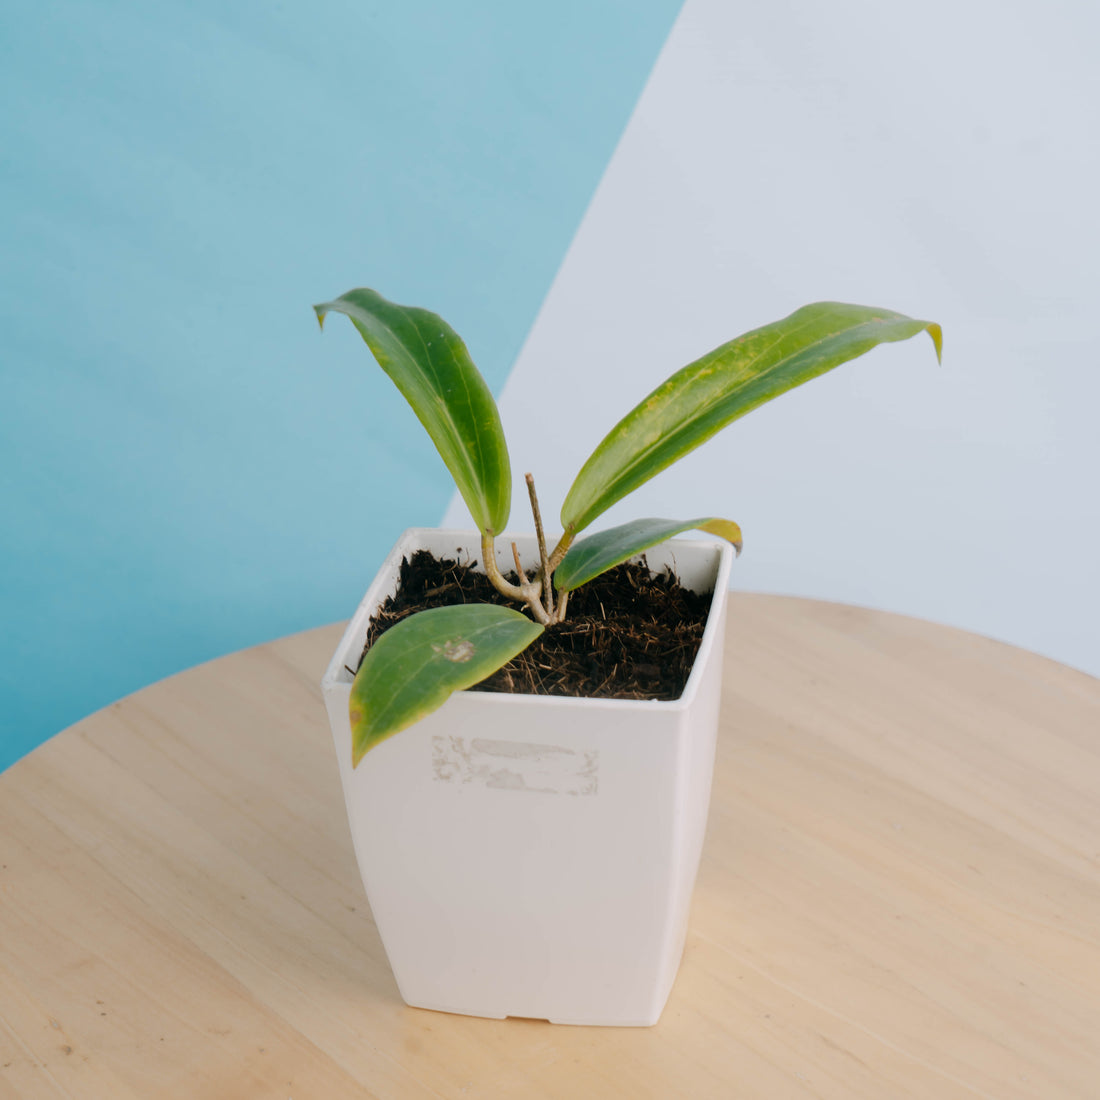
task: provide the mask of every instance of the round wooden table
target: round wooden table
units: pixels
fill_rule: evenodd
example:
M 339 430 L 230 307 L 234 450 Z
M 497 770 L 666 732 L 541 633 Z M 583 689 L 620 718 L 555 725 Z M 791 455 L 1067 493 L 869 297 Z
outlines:
M 662 1021 L 652 1029 L 573 1028 L 526 1020 L 491 1021 L 410 1009 L 401 1003 L 365 901 L 354 860 L 318 682 L 341 627 L 325 627 L 214 661 L 141 691 L 63 732 L 0 776 L 0 1098 L 301 1100 L 373 1097 L 872 1098 L 1094 1098 L 1100 1096 L 1100 681 L 998 642 L 899 616 L 798 599 L 735 594 L 731 602 L 718 763 L 709 827 L 683 966 Z

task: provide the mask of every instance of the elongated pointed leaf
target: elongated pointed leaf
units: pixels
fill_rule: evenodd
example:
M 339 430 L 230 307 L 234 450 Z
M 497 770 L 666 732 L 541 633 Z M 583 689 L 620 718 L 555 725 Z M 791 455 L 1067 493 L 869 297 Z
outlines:
M 497 406 L 485 381 L 473 363 L 461 338 L 438 315 L 422 309 L 394 304 L 370 289 L 360 287 L 314 309 L 322 325 L 328 311 L 348 315 L 379 363 L 405 397 L 430 436 L 450 472 L 474 520 L 482 530 L 503 531 L 509 515 L 512 480 L 507 449 Z
M 488 604 L 471 604 L 427 610 L 415 614 L 387 630 L 369 649 L 354 680 L 349 705 L 353 744 L 353 767 L 368 750 L 441 706 L 453 692 L 472 686 L 487 677 L 528 646 L 544 629 L 511 608 Z
M 636 520 L 589 536 L 574 543 L 554 573 L 554 586 L 561 590 L 572 590 L 580 587 L 606 571 L 640 553 L 676 535 L 692 529 L 702 530 L 726 539 L 732 543 L 739 554 L 742 547 L 741 530 L 733 521 L 712 517 L 707 517 L 685 521 L 651 518 Z
M 718 432 L 728 424 L 779 395 L 883 343 L 907 339 L 924 330 L 930 334 L 939 358 L 943 346 L 940 326 L 886 310 L 847 304 L 823 302 L 803 307 L 785 319 L 735 338 L 679 371 L 649 395 L 612 429 L 581 469 L 564 502 L 561 517 L 563 527 L 579 532 L 610 506 Z

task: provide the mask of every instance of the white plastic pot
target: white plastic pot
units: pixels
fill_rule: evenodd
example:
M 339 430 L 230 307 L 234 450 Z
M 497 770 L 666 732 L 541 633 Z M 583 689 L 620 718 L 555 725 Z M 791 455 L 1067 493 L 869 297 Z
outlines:
M 322 681 L 357 858 L 372 912 L 403 998 L 411 1006 L 489 1017 L 536 1017 L 559 1023 L 645 1026 L 656 1023 L 669 996 L 682 952 L 709 804 L 721 683 L 722 648 L 731 549 L 727 543 L 672 540 L 646 553 L 654 571 L 670 564 L 686 587 L 715 594 L 695 667 L 681 699 L 668 703 L 458 692 L 437 712 L 372 749 L 353 771 L 348 702 L 352 682 L 370 617 L 381 602 L 395 591 L 401 559 L 420 548 L 465 561 L 480 557 L 480 539 L 474 533 L 411 528 L 401 536 L 349 625 Z M 524 561 L 538 560 L 533 538 L 517 537 Z M 512 565 L 509 549 L 499 557 L 502 571 Z

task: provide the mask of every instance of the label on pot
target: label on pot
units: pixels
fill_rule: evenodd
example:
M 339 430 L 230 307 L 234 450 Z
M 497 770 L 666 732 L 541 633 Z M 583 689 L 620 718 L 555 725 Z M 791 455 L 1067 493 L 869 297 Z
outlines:
M 594 795 L 598 791 L 599 751 L 581 751 L 564 747 L 493 739 L 435 735 L 432 739 L 432 757 L 433 777 L 436 781 L 457 784 L 475 784 L 482 787 L 506 790 L 520 790 L 538 793 L 577 795 Z

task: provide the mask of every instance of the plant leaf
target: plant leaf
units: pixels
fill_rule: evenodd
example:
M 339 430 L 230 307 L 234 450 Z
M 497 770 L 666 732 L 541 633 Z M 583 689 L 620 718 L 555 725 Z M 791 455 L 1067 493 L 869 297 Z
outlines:
M 560 590 L 573 590 L 587 583 L 604 572 L 640 553 L 682 532 L 694 529 L 702 530 L 726 539 L 732 543 L 739 555 L 742 547 L 741 530 L 733 521 L 712 517 L 684 521 L 650 518 L 636 520 L 597 533 L 574 543 L 554 573 L 554 586 Z
M 939 359 L 942 351 L 941 326 L 886 310 L 849 304 L 824 302 L 806 306 L 782 320 L 737 337 L 680 370 L 650 394 L 612 429 L 582 467 L 563 504 L 561 519 L 564 528 L 579 532 L 610 506 L 743 415 L 783 393 L 883 343 L 907 339 L 924 330 L 931 336 Z
M 358 288 L 314 308 L 321 326 L 328 311 L 348 316 L 380 364 L 404 396 L 433 441 L 480 530 L 503 531 L 509 517 L 512 482 L 508 452 L 497 406 L 486 382 L 474 364 L 461 338 L 438 315 L 422 309 L 395 304 L 369 288 Z
M 369 749 L 440 707 L 453 692 L 472 686 L 491 674 L 528 646 L 544 629 L 514 609 L 491 604 L 467 604 L 420 611 L 390 628 L 369 649 L 355 677 L 349 701 L 354 768 Z

